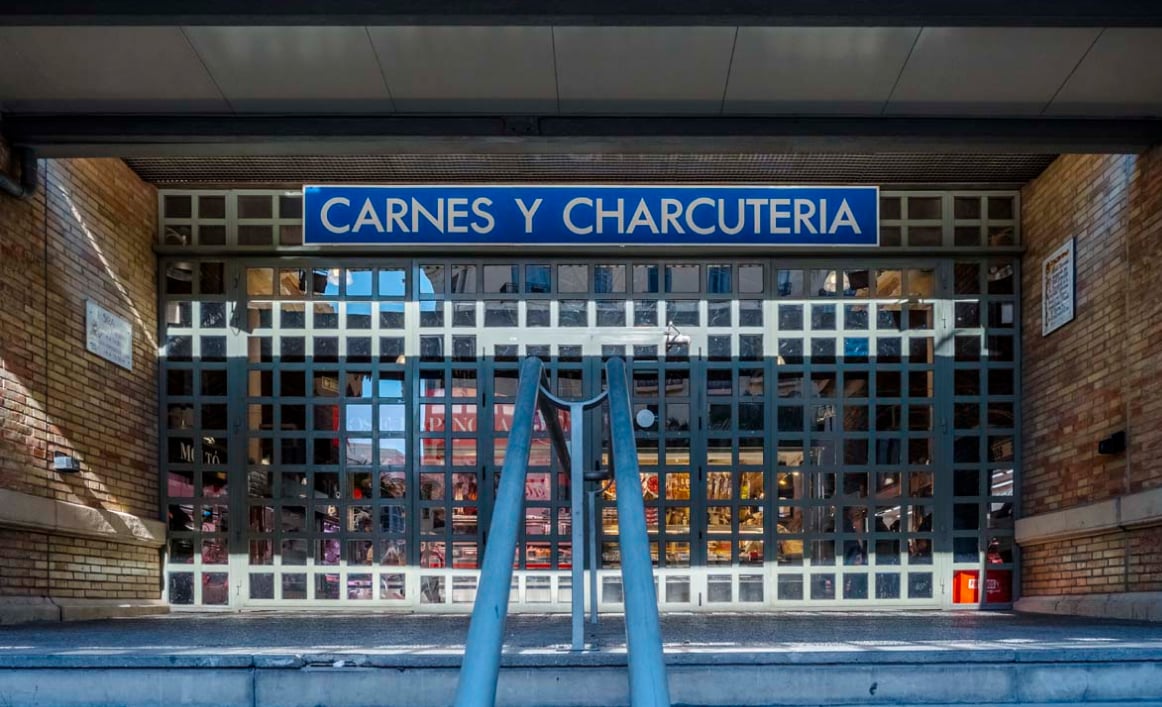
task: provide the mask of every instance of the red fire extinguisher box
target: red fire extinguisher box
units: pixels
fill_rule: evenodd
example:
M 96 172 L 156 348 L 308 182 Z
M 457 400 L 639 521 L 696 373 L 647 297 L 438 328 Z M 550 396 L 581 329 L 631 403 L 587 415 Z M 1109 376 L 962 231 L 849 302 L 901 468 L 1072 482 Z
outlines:
M 954 572 L 953 593 L 953 603 L 958 604 L 975 604 L 979 602 L 979 573 L 975 571 L 959 570 Z

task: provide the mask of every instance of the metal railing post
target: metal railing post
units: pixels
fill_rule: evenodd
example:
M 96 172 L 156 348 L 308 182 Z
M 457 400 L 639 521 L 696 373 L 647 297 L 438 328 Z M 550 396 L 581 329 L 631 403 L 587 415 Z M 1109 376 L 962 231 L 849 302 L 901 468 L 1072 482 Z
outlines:
M 550 437 L 561 461 L 562 470 L 570 475 L 570 503 L 572 527 L 571 538 L 572 561 L 571 566 L 571 649 L 577 651 L 584 650 L 584 545 L 586 518 L 584 513 L 585 463 L 584 440 L 585 431 L 584 412 L 601 404 L 607 397 L 605 390 L 589 400 L 564 400 L 542 387 L 539 400 L 542 412 L 545 417 Z M 560 426 L 556 410 L 569 410 L 570 419 L 570 439 L 566 441 L 564 432 Z
M 522 361 L 512 422 L 486 547 L 455 700 L 456 707 L 490 707 L 494 706 L 502 651 L 504 626 L 508 608 L 514 557 L 519 528 L 522 523 L 526 477 L 543 365 L 539 359 L 531 357 Z
M 644 506 L 625 363 L 619 358 L 612 358 L 605 364 L 610 408 L 610 428 L 614 467 L 625 612 L 630 695 L 632 707 L 669 707 L 670 703 Z
M 571 495 L 571 549 L 572 553 L 571 570 L 571 585 L 580 588 L 583 584 L 583 545 L 584 519 L 582 515 L 581 495 L 574 490 L 584 488 L 584 410 L 593 401 L 572 401 L 567 404 L 542 387 L 539 399 L 539 406 L 563 471 L 569 474 Z M 584 650 L 584 631 L 583 627 L 584 599 L 583 591 L 571 589 L 572 626 L 571 635 L 571 649 L 575 651 Z M 563 409 L 569 411 L 570 439 L 566 441 L 564 432 L 559 423 L 558 411 Z
M 596 511 L 596 497 L 599 492 L 599 487 L 587 492 L 588 502 L 587 527 L 589 538 L 589 566 L 590 624 L 598 625 L 598 548 L 597 533 L 598 521 Z
M 584 532 L 585 528 L 584 507 L 584 423 L 584 403 L 574 403 L 569 406 L 571 442 L 570 494 L 571 508 L 571 576 L 572 650 L 579 651 L 584 650 Z

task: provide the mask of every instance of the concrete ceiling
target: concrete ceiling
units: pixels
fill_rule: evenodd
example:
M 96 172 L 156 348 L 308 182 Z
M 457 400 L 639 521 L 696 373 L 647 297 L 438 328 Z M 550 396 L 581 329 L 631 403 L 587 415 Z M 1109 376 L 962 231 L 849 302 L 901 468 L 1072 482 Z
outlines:
M 266 26 L 487 25 L 576 26 L 1005 26 L 1044 27 L 1129 26 L 1162 26 L 1162 7 L 1154 0 L 883 0 L 667 0 L 551 0 L 360 0 L 199 0 L 195 2 L 159 2 L 155 0 L 38 0 L 34 2 L 0 3 L 0 25 L 143 25 Z
M 638 116 L 900 116 L 1133 118 L 1162 116 L 1162 28 L 1155 27 L 705 26 L 486 25 L 338 26 L 174 26 L 0 26 L 0 109 L 6 113 L 289 114 L 508 114 Z

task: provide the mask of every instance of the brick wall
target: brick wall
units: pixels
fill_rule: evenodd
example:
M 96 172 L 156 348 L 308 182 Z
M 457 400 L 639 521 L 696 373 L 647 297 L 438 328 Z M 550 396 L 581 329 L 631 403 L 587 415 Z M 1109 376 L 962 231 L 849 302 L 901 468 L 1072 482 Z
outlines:
M 0 575 L 0 596 L 50 596 L 57 598 L 140 599 L 157 597 L 158 591 L 158 552 L 150 548 L 76 537 L 59 536 L 21 531 L 0 531 L 0 560 L 5 570 Z
M 1024 593 L 1053 595 L 1113 592 L 1125 591 L 1125 557 L 1126 541 L 1125 534 L 1119 532 L 1099 535 L 1094 537 L 1039 544 L 1025 549 L 1022 556 L 1023 565 L 1022 572 Z
M 48 571 L 49 560 L 48 553 L 48 536 L 38 533 L 32 533 L 21 530 L 0 530 L 0 592 L 0 596 L 47 596 L 49 592 Z
M 63 598 L 129 599 L 157 598 L 159 591 L 158 553 L 155 549 L 96 540 L 57 536 L 49 538 L 49 553 L 48 582 L 54 597 Z
M 158 518 L 156 366 L 156 263 L 151 249 L 156 229 L 156 193 L 120 160 L 41 160 L 39 190 L 27 201 L 0 196 L 0 466 L 0 488 L 154 519 Z M 157 550 L 129 544 L 6 531 L 0 533 L 0 594 L 44 594 L 80 597 L 157 598 L 159 561 Z M 133 371 L 128 371 L 85 351 L 85 303 L 88 298 L 132 323 L 134 330 Z M 50 470 L 53 451 L 71 453 L 81 461 L 81 474 L 62 474 Z
M 1127 533 L 1127 588 L 1131 591 L 1162 591 L 1162 526 L 1139 529 Z
M 1026 517 L 1070 508 L 1162 486 L 1162 364 L 1162 220 L 1162 147 L 1140 155 L 1070 155 L 1061 157 L 1022 192 L 1023 233 L 1028 250 L 1023 263 L 1024 330 L 1022 514 Z M 1158 586 L 1161 555 L 1141 539 L 1160 539 L 1157 528 L 1026 547 L 1023 556 L 1023 588 L 1025 595 L 1126 591 Z M 1042 338 L 1040 265 L 1046 256 L 1072 236 L 1075 240 L 1076 299 L 1074 321 Z M 1127 431 L 1129 447 L 1125 455 L 1099 456 L 1097 441 L 1118 430 Z M 1142 571 L 1151 557 L 1152 571 Z

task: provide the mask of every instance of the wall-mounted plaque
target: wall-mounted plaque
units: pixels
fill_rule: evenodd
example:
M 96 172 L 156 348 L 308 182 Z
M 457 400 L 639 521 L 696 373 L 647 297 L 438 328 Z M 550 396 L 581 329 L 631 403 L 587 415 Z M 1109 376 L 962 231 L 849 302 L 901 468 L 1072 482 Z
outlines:
M 90 352 L 128 370 L 132 370 L 133 331 L 130 322 L 101 307 L 91 300 L 86 300 L 86 348 Z
M 1074 318 L 1075 289 L 1074 284 L 1074 238 L 1070 239 L 1044 260 L 1042 266 L 1042 315 L 1044 336 L 1063 326 Z

